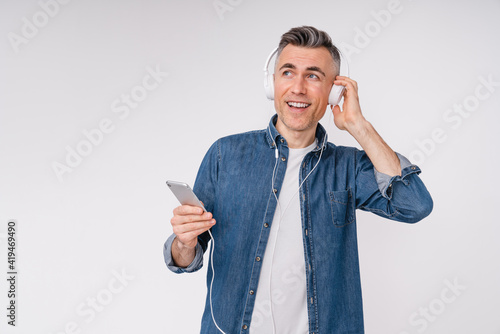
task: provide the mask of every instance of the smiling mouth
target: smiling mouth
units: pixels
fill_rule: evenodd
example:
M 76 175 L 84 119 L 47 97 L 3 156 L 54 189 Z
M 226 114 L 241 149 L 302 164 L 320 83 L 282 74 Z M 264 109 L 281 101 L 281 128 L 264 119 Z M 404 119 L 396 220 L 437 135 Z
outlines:
M 299 102 L 287 102 L 288 106 L 295 108 L 297 108 L 304 109 L 310 106 L 311 104 Z

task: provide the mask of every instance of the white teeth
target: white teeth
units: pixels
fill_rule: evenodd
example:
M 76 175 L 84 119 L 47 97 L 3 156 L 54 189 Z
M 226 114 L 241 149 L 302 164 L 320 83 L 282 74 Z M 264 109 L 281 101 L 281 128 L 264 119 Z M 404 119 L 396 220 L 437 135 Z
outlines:
M 305 108 L 309 106 L 309 104 L 296 102 L 288 102 L 288 105 L 292 107 Z

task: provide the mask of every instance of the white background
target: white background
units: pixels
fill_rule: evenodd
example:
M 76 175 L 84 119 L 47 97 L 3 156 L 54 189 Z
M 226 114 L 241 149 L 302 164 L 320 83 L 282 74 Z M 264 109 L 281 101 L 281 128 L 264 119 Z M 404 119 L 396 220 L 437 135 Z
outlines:
M 174 275 L 163 263 L 162 245 L 171 232 L 170 219 L 177 202 L 164 183 L 168 178 L 193 184 L 199 164 L 211 143 L 221 136 L 265 127 L 273 113 L 273 104 L 264 98 L 262 66 L 283 33 L 295 26 L 312 25 L 328 32 L 349 56 L 352 78 L 358 82 L 362 112 L 389 144 L 422 167 L 421 177 L 434 198 L 434 213 L 416 225 L 396 223 L 365 213 L 358 213 L 358 232 L 366 332 L 390 334 L 437 333 L 499 333 L 500 279 L 497 206 L 499 182 L 495 168 L 499 162 L 500 50 L 500 1 L 457 1 L 401 0 L 388 18 L 389 1 L 242 1 L 238 0 L 154 1 L 71 1 L 45 14 L 42 5 L 56 0 L 26 1 L 2 0 L 0 7 L 0 144 L 0 262 L 6 277 L 6 227 L 9 219 L 17 220 L 17 262 L 18 268 L 17 327 L 7 326 L 7 281 L 0 280 L 0 333 L 197 333 L 205 298 L 205 269 L 192 275 Z M 53 163 L 65 164 L 68 148 L 75 149 L 87 139 L 82 131 L 96 129 L 104 118 L 112 122 L 112 128 L 74 168 L 58 177 Z M 113 112 L 112 104 L 124 94 L 139 93 L 149 67 L 167 74 L 128 115 Z M 322 122 L 329 131 L 329 140 L 340 145 L 358 145 L 348 134 L 336 129 L 328 112 Z M 467 118 L 447 110 L 468 102 Z M 497 83 L 490 90 L 482 86 L 480 77 Z M 87 304 L 93 299 L 101 301 L 96 312 Z M 225 11 L 218 13 L 213 4 L 226 4 Z M 446 283 L 461 285 L 455 294 Z M 123 283 L 115 279 L 118 272 L 126 274 Z M 35 22 L 36 32 L 25 27 Z M 474 97 L 476 90 L 483 94 L 481 100 Z M 430 142 L 434 130 L 437 142 Z

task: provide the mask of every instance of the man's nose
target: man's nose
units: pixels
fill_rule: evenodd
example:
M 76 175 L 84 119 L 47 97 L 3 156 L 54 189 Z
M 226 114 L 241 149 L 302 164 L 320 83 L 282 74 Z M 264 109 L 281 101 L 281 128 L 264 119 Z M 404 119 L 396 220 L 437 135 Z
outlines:
M 293 83 L 292 88 L 292 93 L 300 95 L 306 94 L 306 82 L 304 78 L 300 77 L 296 77 Z

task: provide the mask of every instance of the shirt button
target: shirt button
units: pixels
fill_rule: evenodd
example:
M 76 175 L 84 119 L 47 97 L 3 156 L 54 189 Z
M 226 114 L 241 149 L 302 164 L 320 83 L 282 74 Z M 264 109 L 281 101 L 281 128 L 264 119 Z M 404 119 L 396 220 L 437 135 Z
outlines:
M 287 158 L 283 157 L 281 159 L 283 162 L 287 160 L 285 159 Z
M 265 228 L 269 227 L 269 224 L 268 223 L 264 223 L 264 227 L 267 227 Z
M 417 168 L 414 166 L 412 166 L 411 169 L 414 170 Z
M 284 143 L 284 139 L 281 139 L 281 143 Z
M 255 291 L 251 290 L 249 291 L 250 295 L 253 295 L 255 293 L 253 292 Z
M 256 257 L 256 261 L 258 262 L 262 259 L 260 257 Z
M 273 189 L 273 192 L 276 193 L 278 192 L 277 189 Z
M 243 325 L 242 327 L 245 331 L 248 327 L 247 325 Z

